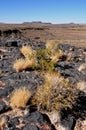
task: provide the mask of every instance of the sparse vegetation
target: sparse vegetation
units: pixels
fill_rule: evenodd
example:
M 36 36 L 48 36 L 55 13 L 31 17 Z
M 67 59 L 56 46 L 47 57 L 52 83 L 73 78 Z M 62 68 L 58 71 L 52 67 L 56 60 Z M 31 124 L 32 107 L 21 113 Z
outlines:
M 35 59 L 31 58 L 33 59 L 28 60 L 30 59 L 26 59 L 25 62 L 25 64 L 24 67 L 25 65 L 24 69 L 33 69 L 35 66 Z
M 22 49 L 21 47 L 20 51 L 25 57 L 26 58 L 31 58 L 32 54 L 33 56 L 33 51 L 31 47 L 29 46 L 22 46 Z
M 30 98 L 31 96 L 31 92 L 29 91 L 30 90 L 25 87 L 20 87 L 22 88 L 15 89 L 12 94 L 10 100 L 10 105 L 14 108 L 15 107 L 20 108 L 21 107 L 25 107 L 26 105 L 26 104 Z
M 55 50 L 55 51 L 59 49 L 58 45 L 58 41 L 56 40 L 49 40 L 48 42 L 47 40 L 46 47 L 46 48 L 51 50 Z
M 19 59 L 15 61 L 13 65 L 13 68 L 18 72 L 22 71 L 26 69 L 29 69 L 34 68 L 35 64 L 35 60 L 33 59 Z
M 13 67 L 17 72 L 19 72 L 25 69 L 25 61 L 26 63 L 25 59 L 18 59 L 14 62 Z
M 49 42 L 46 44 L 46 48 L 44 49 L 38 49 L 36 52 L 37 64 L 38 68 L 40 68 L 43 72 L 44 70 L 49 71 L 53 71 L 55 67 L 54 64 L 55 66 L 55 64 L 60 58 L 63 54 L 63 52 L 59 49 L 58 44 L 56 41 L 55 42 L 51 42 L 53 43 Z
M 55 42 L 51 44 L 50 43 L 46 44 L 46 48 L 44 49 L 39 49 L 35 51 L 33 51 L 31 47 L 27 46 L 23 46 L 20 50 L 21 52 L 25 57 L 25 59 L 20 59 L 15 61 L 13 67 L 17 72 L 21 71 L 28 68 L 40 69 L 42 71 L 52 71 L 54 70 L 54 66 L 56 62 L 63 54 L 63 53 L 58 47 L 57 43 Z
M 53 40 L 55 41 L 50 41 L 46 43 L 46 49 L 50 50 L 50 56 L 51 60 L 55 62 L 59 60 L 59 59 L 63 54 L 62 50 L 60 50 L 58 45 L 58 41 L 57 41 Z
M 36 51 L 37 65 L 37 67 L 41 69 L 41 71 L 53 71 L 54 67 L 54 62 L 52 61 L 51 60 L 49 56 L 49 50 L 45 49 L 40 49 Z
M 69 108 L 71 109 L 76 100 L 77 96 L 77 92 L 76 94 L 75 89 L 70 83 L 67 79 L 65 79 L 56 73 L 54 71 L 53 73 L 49 73 L 45 74 L 45 81 L 44 85 L 40 86 L 34 96 L 32 100 L 32 103 L 36 105 L 37 105 L 38 109 L 44 111 L 45 111 L 45 110 L 50 112 L 54 111 L 58 111 L 62 108 L 66 109 Z

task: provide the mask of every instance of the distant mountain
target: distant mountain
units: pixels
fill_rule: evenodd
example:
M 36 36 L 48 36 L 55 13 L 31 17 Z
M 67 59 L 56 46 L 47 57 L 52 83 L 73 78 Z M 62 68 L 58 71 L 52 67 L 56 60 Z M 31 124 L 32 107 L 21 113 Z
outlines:
M 1 22 L 0 22 L 0 24 L 6 24 Z
M 24 22 L 21 24 L 32 24 L 30 23 L 35 24 L 53 24 L 51 23 L 44 22 L 38 21 L 34 21 L 30 22 Z

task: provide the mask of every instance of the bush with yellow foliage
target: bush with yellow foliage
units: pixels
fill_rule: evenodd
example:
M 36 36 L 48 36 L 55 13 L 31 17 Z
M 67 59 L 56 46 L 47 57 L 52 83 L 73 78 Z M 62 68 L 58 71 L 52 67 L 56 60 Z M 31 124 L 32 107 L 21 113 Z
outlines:
M 65 79 L 55 72 L 51 72 L 53 73 L 46 73 L 45 76 L 45 83 L 41 86 L 39 87 L 32 100 L 32 103 L 37 106 L 39 110 L 51 112 L 54 111 L 58 111 L 62 108 L 66 109 L 69 108 L 71 109 L 74 103 L 76 102 L 77 94 L 76 88 L 74 88 L 72 84 L 71 85 L 68 79 Z

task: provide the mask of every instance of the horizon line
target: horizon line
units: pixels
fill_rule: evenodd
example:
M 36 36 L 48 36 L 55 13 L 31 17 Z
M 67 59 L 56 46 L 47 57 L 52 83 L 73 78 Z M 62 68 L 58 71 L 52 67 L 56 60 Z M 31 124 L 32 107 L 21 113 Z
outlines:
M 58 22 L 60 23 L 56 22 L 58 23 L 54 22 L 56 23 L 52 22 L 39 21 L 31 21 L 29 22 L 0 22 L 0 24 L 27 24 L 34 23 L 47 24 L 86 24 L 86 22 Z

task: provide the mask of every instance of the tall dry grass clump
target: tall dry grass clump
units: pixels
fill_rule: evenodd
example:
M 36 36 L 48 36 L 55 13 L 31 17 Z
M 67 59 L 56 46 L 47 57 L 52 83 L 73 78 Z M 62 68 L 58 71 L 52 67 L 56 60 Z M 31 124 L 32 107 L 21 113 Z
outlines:
M 10 100 L 10 104 L 13 108 L 17 107 L 18 108 L 27 106 L 26 105 L 26 104 L 30 98 L 31 96 L 31 92 L 29 91 L 30 90 L 25 87 L 20 87 L 22 88 L 15 89 L 12 94 Z

